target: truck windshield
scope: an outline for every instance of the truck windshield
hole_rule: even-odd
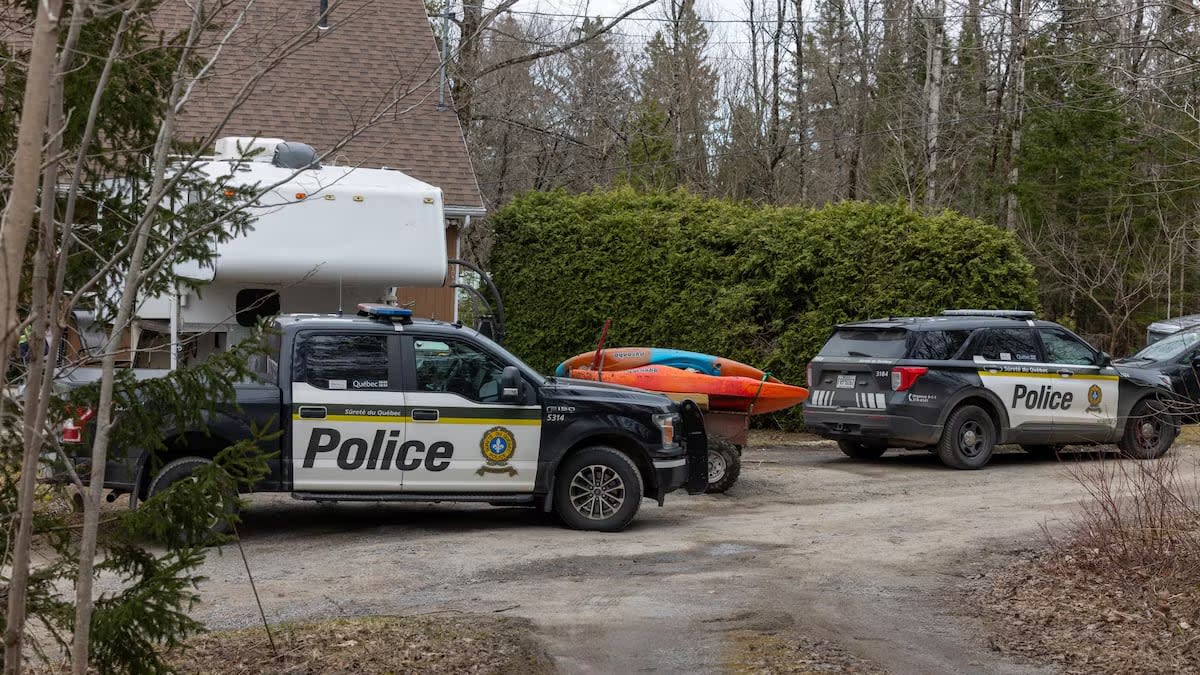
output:
[[[538,385],[545,384],[545,377],[541,375],[538,371],[529,366],[523,361],[497,343],[491,340],[485,336],[477,333],[477,339],[487,342],[493,351],[499,354],[510,363],[517,366],[527,374],[533,376]]]
[[[902,358],[906,351],[908,331],[903,329],[838,328],[819,353],[821,356],[834,357],[862,357],[896,359]]]

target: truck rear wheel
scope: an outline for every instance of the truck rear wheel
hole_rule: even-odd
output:
[[[638,511],[644,490],[641,474],[630,458],[613,448],[595,445],[569,455],[562,463],[556,477],[554,507],[557,514],[566,525],[574,529],[611,532],[622,530],[630,523]]]
[[[1117,446],[1125,456],[1137,459],[1155,459],[1165,454],[1175,439],[1176,428],[1164,406],[1156,400],[1149,399],[1137,402],[1131,411],[1122,437]]]
[[[888,449],[886,443],[876,442],[865,442],[845,440],[838,440],[838,448],[846,455],[854,459],[867,460],[879,459]]]
[[[938,446],[938,455],[942,462],[951,468],[970,470],[981,468],[987,464],[991,457],[997,440],[995,426],[990,416],[982,408],[972,405],[966,405],[954,411],[950,416],[944,428]]]
[[[153,497],[177,482],[185,480],[195,480],[191,475],[202,467],[212,464],[212,460],[200,457],[185,457],[168,462],[153,478],[147,490],[148,497]],[[227,534],[232,528],[232,521],[237,512],[237,502],[236,495],[218,496],[210,511],[211,518],[209,531],[216,535]]]
[[[708,482],[705,493],[723,493],[733,486],[739,478],[741,466],[741,454],[737,446],[726,440],[711,436],[707,438],[708,453]]]

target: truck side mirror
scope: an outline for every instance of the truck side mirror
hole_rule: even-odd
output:
[[[1190,361],[1193,367],[1200,367],[1200,352],[1196,352],[1191,355]]]
[[[1101,351],[1097,358],[1097,365],[1102,368],[1105,368],[1111,365],[1112,359],[1111,355],[1104,351]]]
[[[521,378],[519,370],[516,366],[507,366],[502,370],[501,383],[501,390],[500,401],[507,403],[518,403],[522,401],[521,386]]]

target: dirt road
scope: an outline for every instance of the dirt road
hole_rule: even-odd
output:
[[[1053,529],[1070,516],[1082,490],[1068,474],[1073,461],[1098,461],[1088,454],[1061,462],[1037,460],[1017,450],[1002,453],[982,472],[946,470],[927,452],[900,453],[869,463],[847,460],[829,443],[806,443],[749,449],[741,482],[723,496],[670,495],[664,509],[647,501],[631,528],[620,534],[581,533],[559,528],[530,510],[450,505],[316,505],[276,496],[256,497],[241,529],[246,551],[270,621],[370,614],[402,614],[450,611],[499,612],[532,618],[563,671],[587,673],[718,672],[729,656],[731,630],[791,631],[830,641],[894,673],[979,672],[1013,673],[1042,672],[1037,667],[1006,661],[986,648],[986,634],[961,599],[961,590],[981,575],[1004,564],[1015,551],[1041,546],[1043,525]],[[213,628],[249,626],[259,620],[237,549],[226,549],[223,556],[210,555],[197,616]],[[1193,472],[1200,448],[1174,448]]]

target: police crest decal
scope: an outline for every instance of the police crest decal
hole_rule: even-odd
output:
[[[1091,411],[1098,411],[1103,398],[1101,386],[1093,384],[1090,387],[1087,393],[1087,400],[1089,405],[1088,410]]]
[[[486,431],[481,438],[480,446],[482,454],[486,461],[485,465],[480,467],[476,474],[481,476],[487,473],[505,473],[511,476],[517,475],[516,469],[508,464],[508,460],[514,455],[517,446],[515,437],[511,431],[504,427],[497,426]]]

